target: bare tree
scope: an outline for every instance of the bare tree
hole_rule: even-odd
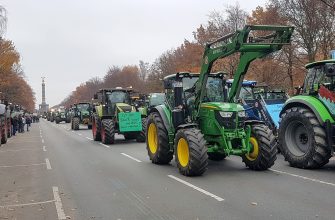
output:
[[[6,30],[7,26],[7,13],[6,9],[2,6],[0,4],[0,36],[3,36]]]

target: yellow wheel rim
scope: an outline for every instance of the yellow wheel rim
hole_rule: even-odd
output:
[[[250,137],[250,140],[249,140],[252,145],[252,149],[253,148],[251,152],[250,153],[245,155],[246,157],[249,161],[253,161],[256,160],[259,154],[259,147],[257,139],[253,137]]]
[[[149,126],[148,133],[148,143],[149,149],[152,154],[155,154],[157,150],[158,146],[156,145],[158,145],[157,140],[157,129],[155,124],[153,123],[152,122]]]
[[[189,161],[189,149],[187,141],[183,138],[181,138],[178,140],[177,149],[177,154],[179,163],[182,167],[186,167],[188,165]]]

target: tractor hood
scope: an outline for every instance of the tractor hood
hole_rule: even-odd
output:
[[[201,104],[201,108],[204,108],[209,109],[222,111],[229,112],[235,112],[244,111],[244,109],[242,105],[234,103],[230,103],[216,102],[206,102]]]
[[[116,106],[119,112],[134,112],[136,111],[135,107],[125,103],[116,103]]]

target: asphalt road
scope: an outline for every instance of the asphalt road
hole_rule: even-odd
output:
[[[232,157],[220,162],[210,162],[206,173],[199,177],[186,177],[179,174],[174,161],[169,165],[154,165],[149,161],[144,143],[128,142],[124,141],[122,136],[117,136],[117,144],[106,146],[92,140],[91,130],[70,131],[70,124],[56,124],[42,120],[37,124],[33,124],[31,131],[11,138],[9,143],[0,147],[0,219],[54,220],[63,219],[87,219],[126,220],[141,219],[146,220],[155,219],[186,219],[281,219],[335,219],[335,161],[333,160],[321,170],[302,170],[289,167],[280,155],[271,170],[258,172],[247,169],[239,157]]]

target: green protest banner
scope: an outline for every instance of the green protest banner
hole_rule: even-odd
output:
[[[140,112],[131,112],[123,113],[125,112],[120,112],[119,114],[118,112],[119,126],[120,132],[140,131],[142,130],[142,127],[141,116]]]

